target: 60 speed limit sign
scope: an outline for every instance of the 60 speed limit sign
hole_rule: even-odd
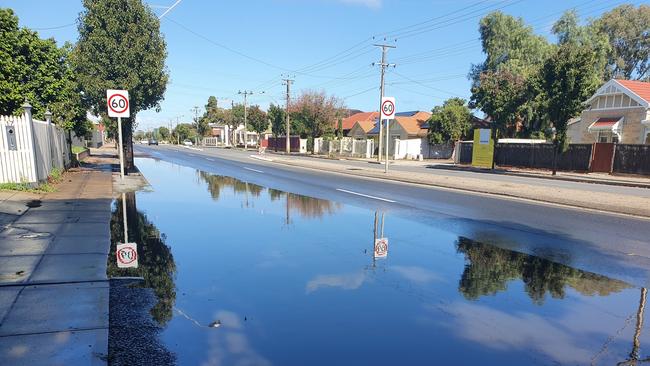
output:
[[[381,108],[381,118],[382,120],[389,119],[393,119],[395,116],[395,98],[393,97],[384,97],[383,99],[382,97]]]
[[[107,90],[107,105],[108,113],[109,117],[123,117],[127,118],[130,117],[129,99],[128,90]]]

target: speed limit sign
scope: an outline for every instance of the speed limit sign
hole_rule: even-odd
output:
[[[109,117],[130,117],[129,99],[128,90],[107,90],[107,105],[108,113]]]
[[[395,116],[395,98],[393,97],[384,97],[383,99],[382,97],[381,110],[381,118],[382,120],[389,119],[393,119]]]

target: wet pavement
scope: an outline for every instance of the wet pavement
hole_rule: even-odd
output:
[[[140,276],[157,299],[146,307],[156,323],[153,341],[175,356],[165,360],[184,365],[364,365],[497,364],[501,365],[614,364],[648,358],[642,347],[650,341],[644,319],[646,292],[633,274],[641,265],[634,261],[603,266],[607,259],[581,258],[555,244],[527,253],[518,249],[517,241],[561,243],[563,238],[540,230],[507,230],[486,222],[461,220],[416,210],[403,210],[371,201],[325,200],[317,188],[311,197],[232,178],[227,169],[215,174],[158,160],[139,158],[136,163],[154,190],[126,196],[129,237],[138,243],[140,269],[116,269],[114,261],[115,242],[123,238],[121,202],[116,202],[111,228],[113,239],[108,266],[109,276]],[[373,258],[374,239],[388,238],[387,258]]]

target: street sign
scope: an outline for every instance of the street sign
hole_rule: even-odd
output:
[[[128,90],[112,90],[108,89],[107,92],[107,105],[108,113],[109,117],[122,117],[126,118],[130,117],[129,99]]]
[[[374,247],[374,257],[377,258],[383,258],[387,257],[388,249],[388,239],[386,238],[379,238],[375,240]]]
[[[393,97],[384,97],[382,98],[381,107],[381,118],[382,120],[389,119],[393,119],[395,116],[395,98]]]
[[[124,244],[118,244],[116,251],[117,262],[118,268],[137,268],[138,266],[137,243],[126,243]]]

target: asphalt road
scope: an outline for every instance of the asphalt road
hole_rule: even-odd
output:
[[[170,146],[150,146],[136,145],[137,153],[181,165],[191,167],[214,174],[230,176],[266,187],[372,209],[378,209],[440,227],[471,239],[534,255],[645,287],[650,283],[650,220],[501,197],[359,177],[277,164],[252,158],[253,153],[215,149],[200,151]],[[550,181],[545,179],[499,176],[499,179],[543,185],[558,184],[565,188],[582,189],[597,192],[604,188],[610,193],[633,194],[645,194],[647,189],[605,186],[585,183]]]

